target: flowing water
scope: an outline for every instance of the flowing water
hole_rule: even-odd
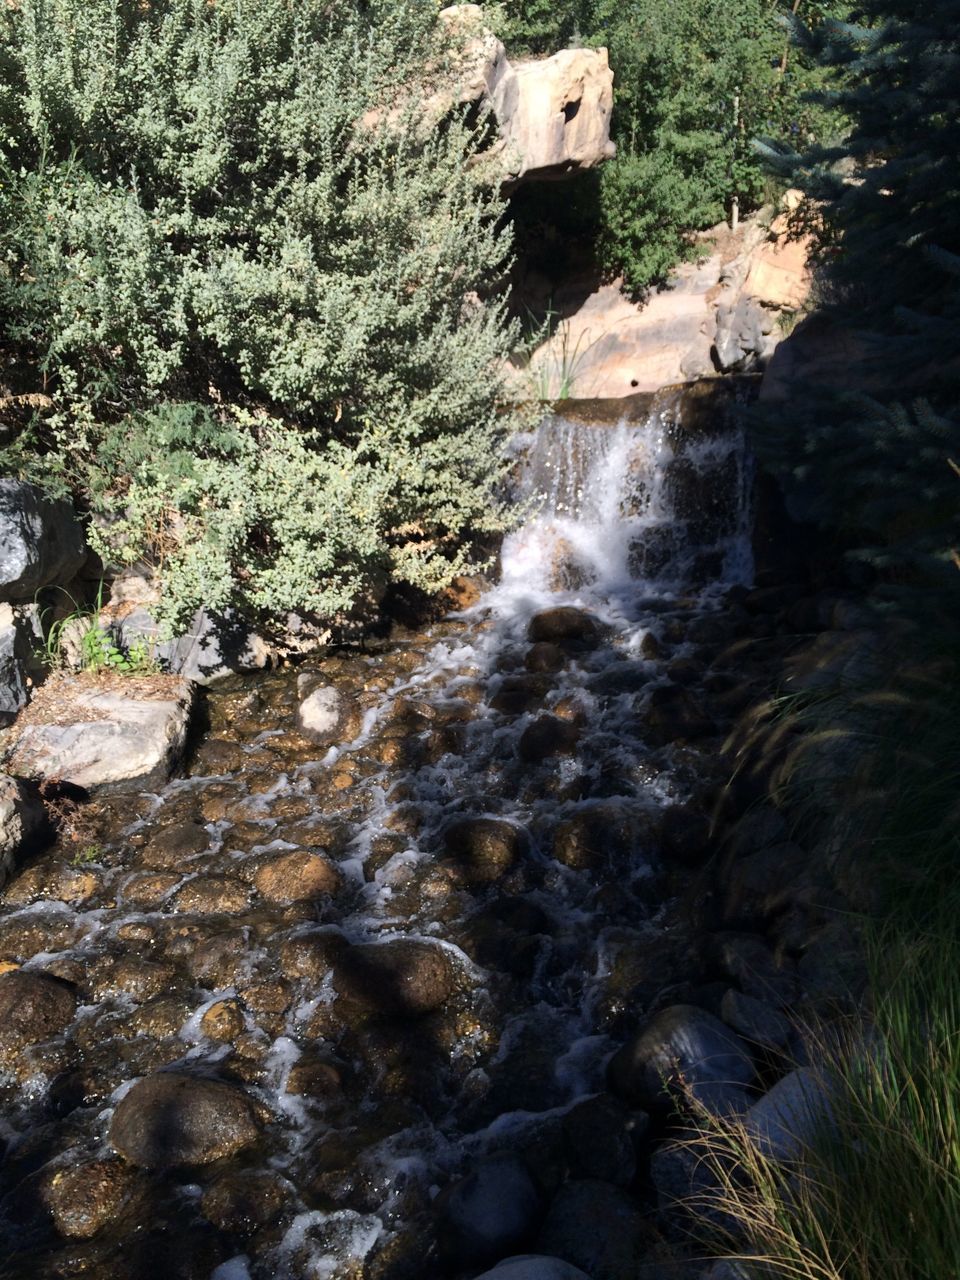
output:
[[[668,911],[671,874],[659,837],[665,811],[703,804],[716,780],[720,723],[711,713],[709,660],[729,635],[724,616],[729,588],[750,580],[749,473],[738,425],[722,406],[690,413],[680,391],[623,412],[574,405],[516,444],[515,484],[529,515],[502,547],[499,581],[470,610],[383,649],[320,656],[307,665],[354,709],[353,740],[320,750],[296,732],[297,672],[284,671],[235,680],[208,694],[208,725],[186,775],[157,793],[98,802],[95,835],[79,852],[60,843],[7,884],[0,919],[0,960],[60,976],[80,992],[79,1010],[64,1036],[23,1052],[2,1084],[8,1276],[352,1277],[457,1276],[479,1269],[444,1249],[435,1197],[486,1154],[519,1151],[548,1190],[565,1177],[562,1120],[578,1100],[604,1090],[604,1062],[658,993],[683,979],[683,942]],[[216,1164],[142,1175],[92,1238],[57,1236],[41,1208],[51,1172],[110,1157],[110,1116],[134,1080],[165,1068],[240,1084],[270,1116],[259,1146]],[[334,893],[265,895],[261,869],[290,849],[320,852],[337,868]],[[392,952],[400,977],[376,963],[369,946],[399,939],[421,946]]]

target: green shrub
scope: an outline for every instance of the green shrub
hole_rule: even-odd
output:
[[[375,571],[434,588],[464,566],[463,537],[504,520],[492,495],[502,469],[502,441],[511,429],[499,371],[513,339],[501,307],[480,295],[504,270],[511,250],[499,200],[469,164],[476,138],[457,115],[426,128],[413,86],[442,71],[445,54],[431,6],[290,4],[285,0],[166,0],[137,7],[120,0],[25,0],[2,15],[2,57],[10,71],[0,130],[2,201],[0,300],[25,367],[35,366],[54,407],[21,443],[15,462],[71,488],[98,514],[96,538],[111,563],[151,555],[158,563],[168,618],[239,599],[265,609],[344,610],[365,592]]]

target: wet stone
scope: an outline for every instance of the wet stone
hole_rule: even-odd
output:
[[[100,887],[99,875],[88,869],[45,861],[23,870],[7,887],[2,896],[4,903],[10,906],[25,906],[37,900],[59,901],[76,906],[84,904],[94,896]]]
[[[208,849],[210,844],[210,834],[201,826],[194,822],[181,822],[146,833],[146,843],[140,855],[142,865],[153,870],[173,870],[181,867],[183,863]]]
[[[312,852],[300,850],[278,855],[262,865],[256,873],[254,881],[257,892],[269,901],[284,903],[312,900],[333,895],[340,886],[340,876],[336,869],[326,858]]]
[[[542,715],[526,728],[521,736],[517,750],[519,758],[526,763],[538,763],[552,756],[572,754],[576,749],[580,739],[581,731],[577,726],[552,715]]]
[[[109,1131],[110,1142],[122,1156],[133,1164],[148,1168],[162,1168],[205,1165],[253,1145],[259,1138],[260,1122],[252,1101],[240,1089],[215,1081],[169,1072],[146,1077],[126,1093],[114,1112]]]
[[[560,645],[550,641],[540,641],[529,648],[524,659],[524,664],[530,672],[557,673],[567,664],[568,655]]]
[[[232,1042],[243,1032],[245,1024],[242,1008],[236,999],[226,999],[215,1002],[203,1013],[200,1024],[203,1034],[209,1038],[221,1042]]]
[[[171,995],[161,995],[145,1003],[138,1009],[123,1018],[115,1033],[131,1037],[141,1035],[158,1040],[178,1034],[192,1013],[192,1005],[185,997]]]
[[[630,1186],[636,1174],[637,1163],[634,1143],[636,1136],[645,1130],[646,1116],[642,1113],[631,1113],[622,1103],[607,1094],[578,1103],[563,1118],[563,1131],[573,1176],[577,1178],[595,1179],[621,1186]]]
[[[39,1190],[40,1200],[52,1219],[56,1230],[65,1238],[90,1239],[115,1220],[127,1205],[138,1186],[138,1175],[120,1160],[106,1159],[81,1162],[58,1168],[42,1179]]]
[[[174,872],[150,872],[131,876],[122,886],[122,899],[126,905],[145,910],[151,910],[160,906],[181,881],[182,876]]]
[[[550,690],[550,681],[541,673],[531,673],[524,675],[510,676],[504,677],[490,702],[491,708],[507,716],[518,716],[539,707]]]
[[[22,963],[41,953],[63,951],[76,944],[85,932],[83,923],[71,914],[57,911],[43,912],[34,911],[17,916],[8,917],[0,922],[0,957]]]
[[[467,817],[456,820],[447,827],[443,834],[444,852],[470,885],[491,885],[516,865],[528,843],[525,832],[514,824],[502,819],[487,817]]]
[[[246,1170],[225,1174],[206,1189],[201,1201],[201,1209],[205,1217],[222,1231],[241,1236],[248,1236],[257,1230],[274,1222],[281,1216],[288,1201],[292,1200],[291,1189],[275,1174],[253,1170]]]
[[[682,686],[659,686],[652,691],[642,714],[648,728],[659,742],[667,743],[679,740],[694,740],[715,733],[715,725],[694,696]]]
[[[63,1031],[73,1020],[77,1003],[75,995],[69,987],[53,978],[16,969],[0,975],[0,1062],[9,1063],[24,1046],[50,1039]]]
[[[220,876],[199,876],[185,883],[172,900],[172,906],[175,911],[197,914],[234,914],[244,911],[249,905],[248,891],[244,886],[231,878]]]
[[[455,985],[455,975],[448,953],[442,947],[409,939],[399,939],[381,944],[357,944],[344,951],[334,963],[334,984],[338,992],[382,1014],[400,1017],[413,1017],[425,1014],[439,1007],[452,995]]]
[[[579,609],[564,606],[547,610],[537,614],[530,620],[527,633],[528,639],[532,642],[552,642],[560,644],[572,642],[588,647],[595,647],[599,642],[600,637],[597,623],[590,615]]]
[[[168,990],[176,981],[176,971],[172,966],[128,955],[116,958],[107,957],[96,962],[88,974],[85,985],[89,997],[96,1002],[126,995],[139,1004]]]

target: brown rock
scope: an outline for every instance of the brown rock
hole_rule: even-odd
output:
[[[542,715],[526,728],[521,736],[517,749],[520,759],[528,763],[538,763],[551,756],[573,754],[580,739],[580,729],[576,725],[552,715]]]
[[[231,1042],[243,1032],[245,1023],[242,1010],[237,999],[224,999],[216,1002],[207,1009],[201,1019],[201,1029],[208,1038],[221,1042]]]
[[[109,1139],[114,1148],[131,1163],[148,1168],[163,1168],[204,1165],[232,1154],[256,1143],[260,1132],[259,1118],[251,1100],[241,1089],[218,1082],[172,1072],[163,1072],[141,1079],[123,1098],[116,1108],[109,1128]]]
[[[49,1039],[63,1031],[72,1022],[76,1008],[76,999],[70,988],[56,979],[20,970],[12,970],[0,975],[0,1061],[9,1063],[23,1047]]]
[[[94,1160],[58,1169],[44,1179],[40,1187],[40,1199],[52,1218],[57,1231],[66,1238],[89,1239],[114,1220],[129,1201],[137,1183],[137,1174],[119,1160]]]
[[[122,896],[124,903],[138,909],[150,910],[159,906],[167,895],[179,884],[182,877],[174,872],[156,872],[131,876],[123,885]]]
[[[417,1016],[435,1010],[448,999],[455,987],[455,975],[448,953],[439,945],[407,939],[399,939],[379,944],[360,944],[348,947],[335,962],[334,985],[337,991],[380,1013],[401,1017]]]
[[[173,909],[178,912],[186,912],[198,914],[232,914],[244,911],[249,905],[248,890],[236,880],[223,876],[199,876],[185,883],[173,898]]]
[[[245,1170],[238,1172],[231,1172],[218,1179],[206,1190],[201,1201],[202,1212],[207,1219],[224,1232],[245,1236],[275,1221],[281,1214],[288,1198],[289,1191],[275,1174],[254,1170]]]
[[[340,877],[335,867],[325,858],[309,851],[299,850],[273,857],[257,871],[254,883],[258,892],[268,900],[281,903],[313,900],[336,893],[340,884]]]
[[[478,885],[491,884],[516,865],[527,842],[522,829],[503,819],[487,817],[467,817],[455,821],[446,828],[443,838],[446,855],[463,875],[469,884]]]
[[[599,641],[599,631],[596,621],[584,611],[570,606],[561,606],[538,613],[530,621],[527,634],[531,643],[550,642],[559,645],[572,642],[591,648],[596,647]]]

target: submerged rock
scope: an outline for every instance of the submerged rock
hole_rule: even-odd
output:
[[[538,763],[554,755],[569,755],[575,751],[582,732],[578,726],[556,716],[546,714],[540,716],[523,731],[518,744],[517,751],[520,759],[528,763]]]
[[[595,647],[599,642],[600,634],[596,621],[585,611],[569,606],[560,606],[535,614],[528,625],[527,636],[532,643],[551,642],[558,645],[573,642],[589,647]]]
[[[383,943],[363,943],[347,948],[334,963],[334,985],[338,992],[385,1015],[403,1017],[418,1016],[436,1009],[450,997],[455,987],[455,974],[448,952],[440,946],[411,939],[398,939]]]
[[[52,1219],[57,1231],[66,1238],[87,1240],[91,1238],[116,1219],[132,1198],[138,1182],[136,1173],[118,1159],[92,1160],[56,1169],[42,1180],[39,1191],[40,1200]]]
[[[73,1019],[77,1004],[76,997],[70,987],[54,978],[36,973],[13,970],[0,975],[0,1061],[8,1065],[24,1047],[48,1040],[64,1031]]]
[[[614,1055],[608,1066],[608,1076],[613,1092],[632,1104],[662,1111],[670,1105],[670,1095],[678,1099],[687,1089],[696,1102],[719,1114],[746,1110],[749,1100],[743,1087],[751,1083],[755,1075],[753,1062],[742,1040],[718,1019],[705,1011],[690,1005],[674,1005],[661,1011]]]
[[[280,903],[310,901],[335,894],[340,885],[340,874],[324,856],[303,850],[281,854],[264,863],[256,872],[254,883],[257,892],[269,901]]]
[[[314,673],[301,673],[297,680],[297,690],[300,701],[297,716],[298,727],[303,734],[319,745],[332,746],[353,738],[359,731],[362,719],[359,709],[347,695],[335,686],[324,682],[322,677]]]
[[[516,825],[505,820],[491,817],[467,817],[453,821],[444,832],[443,839],[445,852],[469,884],[478,885],[492,884],[516,865],[526,844],[525,833]]]
[[[164,1168],[204,1165],[233,1154],[255,1143],[260,1135],[259,1119],[252,1100],[237,1087],[210,1080],[171,1072],[146,1077],[133,1086],[117,1106],[110,1124],[109,1139],[114,1148],[131,1163],[146,1168]]]

